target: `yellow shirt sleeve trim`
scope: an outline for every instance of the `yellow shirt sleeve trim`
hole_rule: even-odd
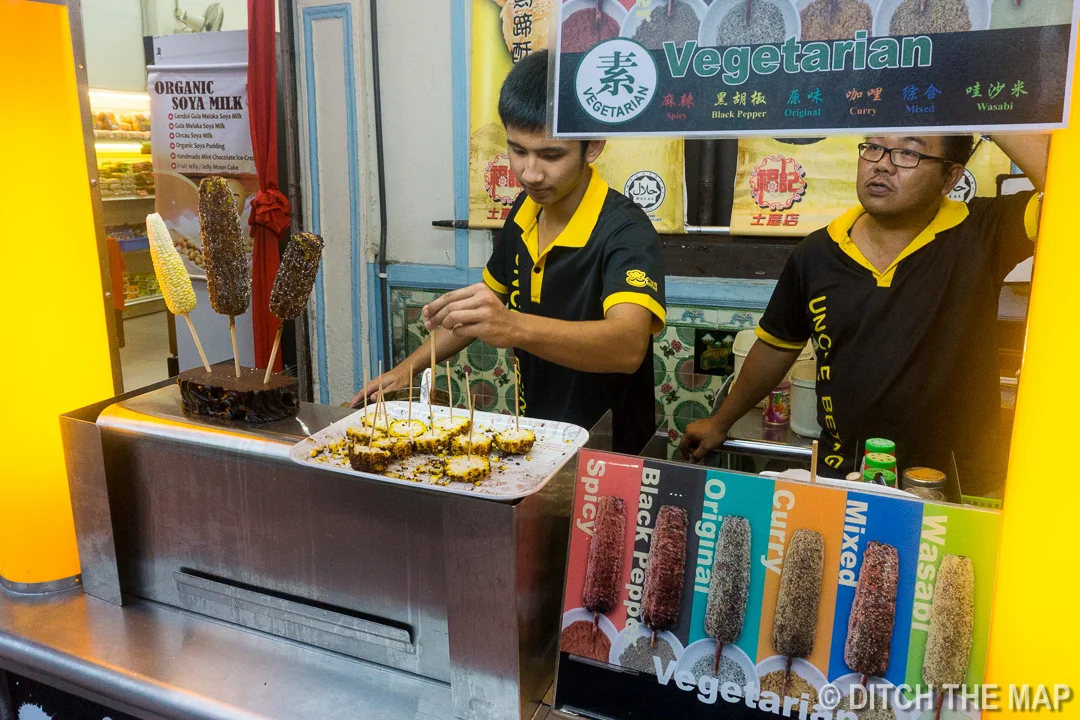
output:
[[[1033,195],[1026,206],[1024,216],[1024,225],[1027,235],[1030,240],[1035,241],[1037,237],[1039,228],[1039,217],[1041,210],[1041,197],[1038,193]]]
[[[486,267],[485,267],[482,274],[482,278],[485,284],[496,293],[502,295],[507,295],[509,290],[508,287],[498,282],[490,273]]]
[[[657,335],[664,327],[666,319],[666,313],[664,307],[651,296],[645,293],[629,292],[617,292],[607,297],[602,305],[605,318],[611,307],[620,304],[635,304],[645,308],[653,314],[653,318],[650,332]]]
[[[807,342],[793,342],[782,340],[767,332],[760,325],[755,328],[756,336],[768,344],[781,349],[794,350],[802,350],[805,346]]]

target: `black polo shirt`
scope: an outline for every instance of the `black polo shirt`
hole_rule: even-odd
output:
[[[664,271],[661,258],[659,238],[646,214],[628,198],[608,188],[594,167],[586,193],[567,227],[543,252],[539,252],[538,219],[541,207],[521,192],[496,242],[483,276],[486,284],[498,293],[508,295],[511,310],[567,321],[602,321],[611,307],[628,302],[646,307],[654,315],[652,333],[660,332],[665,322]],[[613,450],[637,455],[656,429],[652,342],[634,374],[591,373],[568,369],[516,348],[521,367],[522,415],[592,427],[609,408],[613,413]],[[615,345],[609,352],[622,351]]]
[[[817,348],[818,420],[823,429],[821,458],[828,467],[845,474],[855,466],[856,445],[874,436],[896,441],[898,467],[928,466],[954,476],[953,452],[963,492],[976,495],[1002,487],[1005,468],[1000,422],[1000,388],[998,356],[998,302],[1003,279],[1018,262],[1032,255],[1038,205],[1031,192],[1005,197],[972,199],[968,205],[945,198],[935,218],[884,272],[878,272],[852,241],[848,232],[864,210],[859,206],[808,237],[793,250],[759,325],[757,336],[770,344],[791,349],[801,348],[811,336]]]

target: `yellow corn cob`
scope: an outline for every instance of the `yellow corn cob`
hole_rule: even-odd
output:
[[[152,261],[160,288],[168,309],[175,315],[183,316],[191,312],[196,307],[196,298],[191,281],[164,221],[159,214],[154,213],[146,217],[146,224]]]

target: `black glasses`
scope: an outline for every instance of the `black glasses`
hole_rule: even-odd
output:
[[[865,143],[858,144],[859,154],[862,159],[872,163],[879,162],[888,152],[892,164],[899,168],[916,168],[922,160],[931,160],[951,164],[955,161],[944,158],[930,155],[904,148],[889,148],[873,143]]]

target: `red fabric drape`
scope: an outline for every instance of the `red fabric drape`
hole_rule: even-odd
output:
[[[278,240],[290,224],[290,204],[278,187],[275,19],[275,0],[248,0],[248,96],[251,136],[260,192],[253,198],[250,216],[251,234],[254,246],[252,261],[252,314],[256,367],[266,368],[279,322],[269,310],[269,297],[280,262]],[[282,368],[280,352],[275,362],[275,371]]]

